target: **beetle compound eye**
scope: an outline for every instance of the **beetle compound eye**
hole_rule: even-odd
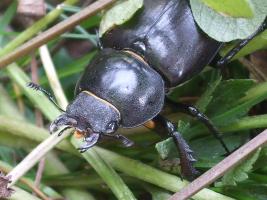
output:
[[[110,133],[115,132],[118,128],[118,124],[117,123],[113,121],[114,122],[110,122],[107,126],[106,133]]]

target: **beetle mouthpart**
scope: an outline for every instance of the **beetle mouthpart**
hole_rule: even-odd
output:
[[[85,136],[84,132],[83,132],[76,130],[75,129],[74,136],[74,137],[79,139],[80,138],[81,138]]]
[[[50,124],[49,130],[50,134],[52,134],[58,130],[58,127],[54,122]]]
[[[67,126],[66,128],[76,127],[77,123],[78,122],[74,119],[70,117],[65,114],[63,114],[59,116],[56,120],[52,122],[49,128],[50,134],[52,134],[59,130],[59,127],[63,126]],[[58,134],[61,134],[62,130],[61,132]],[[65,128],[64,129],[65,131]]]

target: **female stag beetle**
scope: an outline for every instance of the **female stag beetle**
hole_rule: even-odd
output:
[[[74,101],[70,103],[65,111],[50,125],[50,132],[54,133],[60,126],[74,127],[76,131],[84,136],[84,145],[79,148],[82,153],[94,145],[104,136],[114,137],[122,141],[125,146],[130,146],[134,143],[122,135],[114,134],[118,128],[132,128],[143,124],[161,134],[167,135],[172,137],[180,153],[182,175],[192,179],[197,172],[192,165],[195,161],[190,148],[177,130],[176,125],[159,114],[164,105],[166,89],[176,86],[191,78],[202,70],[216,55],[222,44],[209,37],[199,29],[194,20],[187,0],[145,0],[143,9],[139,12],[128,22],[107,32],[101,39],[103,48],[87,67],[76,85]],[[205,115],[192,106],[176,103],[180,111],[197,118],[206,125],[221,143],[227,152],[230,152],[220,137],[219,131],[213,125]],[[42,91],[54,102],[50,94],[32,82],[29,86]],[[234,53],[228,55],[226,60],[231,58]],[[238,47],[240,49],[244,43]]]

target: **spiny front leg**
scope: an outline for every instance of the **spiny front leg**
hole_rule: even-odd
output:
[[[197,161],[196,160],[193,156],[193,152],[190,148],[186,141],[185,141],[181,135],[177,130],[177,127],[171,122],[167,119],[160,115],[158,115],[150,121],[145,124],[146,127],[151,129],[163,136],[171,136],[173,139],[178,151],[180,155],[181,175],[187,179],[192,180],[199,174],[197,170],[193,167],[193,163]]]
[[[180,162],[181,168],[182,176],[185,177],[190,180],[192,180],[200,173],[193,167],[193,163],[197,161],[193,156],[193,152],[190,148],[189,146],[180,133],[176,130],[176,126],[172,123],[169,121],[166,122],[166,123],[169,134],[172,137],[175,144],[179,152],[180,156],[181,164]]]

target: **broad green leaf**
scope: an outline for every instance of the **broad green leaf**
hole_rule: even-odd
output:
[[[202,0],[206,5],[218,12],[224,14],[222,15],[226,15],[234,17],[240,17],[249,18],[253,17],[253,9],[250,4],[249,0],[207,0]]]
[[[214,93],[214,97],[213,100],[208,107],[207,112],[210,116],[214,116],[229,110],[230,109],[236,106],[236,100],[242,98],[240,97],[244,97],[246,93],[251,87],[255,85],[255,81],[254,81],[250,79],[229,79],[231,80],[222,81],[221,83],[216,89]]]
[[[256,31],[260,26],[263,22],[266,16],[267,12],[267,0],[257,0],[251,1],[251,6],[255,9],[254,18],[237,18],[224,15],[217,12],[210,8],[206,5],[200,0],[190,0],[192,11],[195,19],[200,28],[211,37],[218,41],[227,42],[238,39],[245,39]]]
[[[100,37],[106,32],[114,27],[114,26],[123,24],[124,23],[130,19],[136,12],[138,10],[143,6],[143,0],[120,0],[110,9],[105,13],[100,23],[99,33]]]
[[[239,182],[241,182],[247,179],[248,179],[248,173],[252,170],[253,166],[253,165],[257,160],[259,156],[261,149],[260,147],[255,153],[242,163],[240,164],[236,167],[225,174],[222,179],[222,182],[216,184],[219,186],[231,185],[235,185]]]
[[[218,140],[210,133],[208,135],[200,138],[195,139],[190,142],[190,146],[191,148],[194,152],[194,156],[199,159],[209,159],[213,160],[214,159],[218,160],[218,158],[222,158],[222,156],[226,153],[224,149]],[[243,134],[231,134],[223,135],[223,140],[230,151],[235,149],[239,147],[247,141],[249,135],[245,133],[241,133]],[[206,167],[210,167],[208,162]],[[205,167],[203,163],[201,167]]]

